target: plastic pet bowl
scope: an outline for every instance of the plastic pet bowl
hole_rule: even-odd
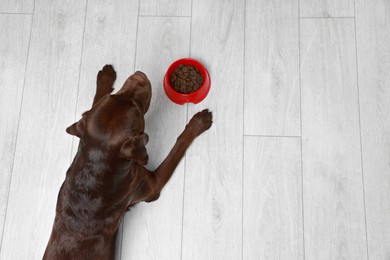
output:
[[[166,73],[164,79],[163,84],[165,92],[168,98],[172,101],[177,104],[182,105],[189,102],[196,104],[200,102],[205,99],[208,94],[210,89],[211,83],[210,77],[208,72],[202,64],[198,61],[194,59],[188,58],[184,58],[176,61],[171,64]],[[194,92],[189,94],[185,94],[178,92],[171,86],[170,82],[170,78],[172,74],[176,69],[180,65],[190,65],[196,67],[203,76],[204,77],[204,81],[202,85],[198,90]]]

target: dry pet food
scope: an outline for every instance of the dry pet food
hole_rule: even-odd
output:
[[[179,66],[172,74],[170,79],[170,83],[173,88],[179,93],[188,94],[192,93],[196,91],[203,85],[204,79],[203,75],[199,72],[198,68],[188,65],[179,65]]]

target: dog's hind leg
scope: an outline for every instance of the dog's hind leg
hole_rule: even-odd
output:
[[[93,105],[97,103],[100,99],[106,95],[111,93],[113,90],[113,86],[114,82],[116,79],[116,73],[112,65],[106,65],[98,72],[97,76],[96,87],[96,93],[94,98]]]

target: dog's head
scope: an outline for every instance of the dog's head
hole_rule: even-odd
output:
[[[84,146],[92,147],[105,150],[105,151],[127,160],[132,160],[144,166],[147,162],[148,158],[145,146],[148,141],[148,136],[144,131],[145,124],[144,115],[147,111],[149,107],[151,98],[151,85],[146,75],[141,72],[137,72],[128,78],[121,89],[115,94],[105,96],[94,105],[90,110],[85,112],[80,120],[66,129],[67,133],[79,137]]]

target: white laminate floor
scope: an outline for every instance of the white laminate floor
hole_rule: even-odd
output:
[[[151,138],[147,147],[150,159],[148,167],[154,169],[164,159],[188,120],[198,111],[207,108],[213,111],[214,121],[213,127],[194,142],[158,200],[151,204],[142,203],[126,214],[121,225],[117,245],[117,259],[175,260],[298,259],[351,259],[390,260],[390,0],[118,0],[114,1],[96,0],[0,0],[0,260],[41,259],[52,227],[58,190],[77,148],[77,140],[65,133],[65,128],[77,120],[92,102],[97,72],[104,64],[114,64],[118,77],[114,88],[119,89],[126,78],[136,70],[145,72],[153,84],[152,106],[146,115],[146,131]],[[162,79],[169,65],[181,57],[191,57],[199,60],[208,68],[212,81],[211,92],[202,103],[179,106],[168,100],[162,88]]]

